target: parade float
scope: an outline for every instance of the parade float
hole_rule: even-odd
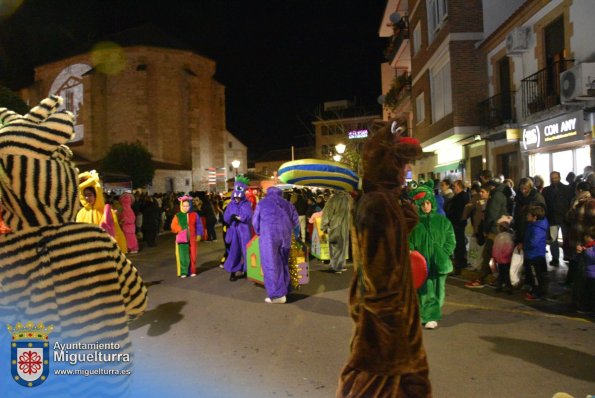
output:
[[[326,188],[350,192],[358,188],[359,178],[357,174],[346,165],[342,163],[317,159],[302,159],[285,163],[280,166],[278,173],[279,180],[287,184],[318,188]],[[312,216],[310,222],[313,224],[310,249],[311,255],[321,260],[329,260],[330,258],[327,235],[321,230],[322,212],[318,212]]]
[[[292,288],[296,289],[301,285],[309,283],[309,270],[307,248],[293,237],[289,254],[289,271]],[[251,239],[247,245],[246,255],[248,263],[247,266],[247,279],[255,283],[264,285],[264,275],[262,270],[259,241],[260,241],[258,234]]]

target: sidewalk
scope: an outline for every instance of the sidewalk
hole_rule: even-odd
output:
[[[567,262],[560,260],[560,264],[558,267],[550,266],[551,256],[548,249],[546,255],[548,274],[548,281],[547,292],[544,299],[533,301],[528,301],[524,299],[525,290],[522,289],[522,285],[513,289],[513,294],[509,295],[504,292],[496,292],[494,286],[490,285],[496,278],[496,274],[489,275],[486,279],[486,285],[482,288],[468,289],[486,294],[495,295],[501,298],[522,302],[536,309],[553,314],[575,316],[595,321],[594,317],[577,313],[572,303],[572,289],[564,284],[568,270]],[[447,282],[462,286],[469,281],[476,280],[479,275],[478,271],[467,269],[463,269],[460,276],[449,275]],[[559,257],[563,258],[562,251]]]

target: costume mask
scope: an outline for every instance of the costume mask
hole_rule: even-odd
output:
[[[234,192],[233,190],[232,196],[234,199],[239,198],[239,201],[244,201],[246,198],[246,192],[248,188],[249,179],[244,176],[237,176],[235,179],[234,188]]]

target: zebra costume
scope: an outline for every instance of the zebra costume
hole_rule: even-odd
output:
[[[5,221],[13,231],[0,236],[0,344],[8,337],[6,324],[31,321],[55,326],[49,341],[65,343],[117,343],[121,348],[116,352],[133,355],[127,321],[142,314],[146,306],[146,290],[136,270],[118,248],[115,242],[104,230],[94,225],[74,222],[79,207],[78,196],[78,171],[71,161],[72,153],[65,144],[73,135],[73,115],[68,111],[56,111],[62,102],[60,97],[50,96],[23,117],[0,107],[0,191]],[[38,390],[43,396],[78,397],[125,397],[131,380],[129,376],[76,376],[62,377],[54,375],[51,367],[49,377]],[[0,389],[11,391],[7,396],[15,397],[29,391],[11,380],[10,372],[2,371],[0,375]],[[130,370],[131,362],[110,364],[111,369]],[[49,362],[55,368],[73,366]],[[89,368],[99,368],[102,364],[88,363]]]

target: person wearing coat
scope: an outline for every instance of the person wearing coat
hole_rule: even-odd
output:
[[[148,246],[152,247],[156,246],[156,241],[161,223],[161,210],[155,198],[153,197],[148,197],[140,209],[143,216],[143,220],[142,229],[143,239],[147,242]]]
[[[452,184],[454,193],[447,208],[446,215],[452,224],[456,240],[456,245],[454,253],[454,273],[458,276],[461,272],[461,270],[467,267],[467,251],[466,247],[467,243],[467,239],[465,235],[465,229],[467,225],[467,218],[463,216],[464,214],[465,207],[469,202],[469,194],[464,190],[464,186],[462,180],[457,180]]]
[[[534,186],[533,181],[529,178],[522,178],[519,183],[519,194],[516,195],[515,200],[515,213],[513,218],[515,234],[515,243],[517,243],[517,248],[522,249],[525,233],[527,221],[526,220],[529,209],[531,206],[538,205],[542,206],[547,212],[546,201],[542,195]]]
[[[564,220],[566,214],[570,208],[571,202],[574,195],[573,189],[569,186],[561,183],[561,178],[560,173],[553,170],[550,174],[550,185],[544,188],[542,192],[547,208],[546,217],[549,224],[549,236],[551,240],[549,242],[552,258],[550,265],[555,266],[559,266],[560,249],[559,251],[558,236],[560,231],[564,242],[568,243],[568,230],[567,225]],[[563,246],[565,255],[568,259],[568,246]]]
[[[492,251],[494,240],[498,231],[497,221],[504,215],[507,215],[507,199],[504,193],[506,185],[490,179],[483,188],[489,189],[489,198],[485,207],[483,223],[483,231],[480,231],[485,239],[482,252],[482,259],[480,272],[478,279],[466,283],[464,287],[473,288],[483,288],[487,276],[491,274],[490,262],[492,257]]]
[[[294,206],[282,197],[282,191],[275,187],[269,187],[265,197],[257,204],[252,221],[255,233],[260,236],[259,242],[261,263],[264,279],[264,285],[268,295],[264,302],[278,304],[285,304],[290,285],[289,264],[289,253],[291,245],[292,232],[299,236],[299,219],[298,214]]]
[[[136,215],[132,208],[132,204],[136,201],[133,195],[129,193],[124,193],[120,196],[119,201],[122,207],[122,212],[118,214],[118,218],[127,243],[128,253],[133,254],[138,253],[139,249],[139,245],[136,236]]]
[[[345,268],[346,259],[348,256],[351,203],[352,200],[349,194],[343,191],[336,191],[329,199],[324,208],[322,213],[321,228],[328,236],[330,259],[330,266],[329,271],[339,274],[343,272]]]
[[[409,246],[411,250],[416,250],[422,254],[426,260],[428,268],[428,276],[425,282],[418,290],[418,298],[422,323],[426,329],[435,329],[442,317],[442,308],[445,298],[445,288],[447,275],[452,271],[453,265],[450,258],[456,246],[456,241],[452,223],[444,216],[437,213],[437,204],[433,192],[433,185],[428,183],[420,185],[409,194],[418,209],[419,220],[409,238]]]
[[[225,209],[224,216],[224,221],[228,226],[225,236],[225,242],[230,245],[227,257],[224,263],[224,268],[230,274],[229,281],[235,281],[239,278],[246,277],[247,266],[246,253],[246,246],[252,237],[252,227],[251,223],[253,214],[252,209],[251,202],[247,200],[246,196],[249,180],[243,176],[237,176],[234,185],[234,190],[232,194],[232,199]]]

